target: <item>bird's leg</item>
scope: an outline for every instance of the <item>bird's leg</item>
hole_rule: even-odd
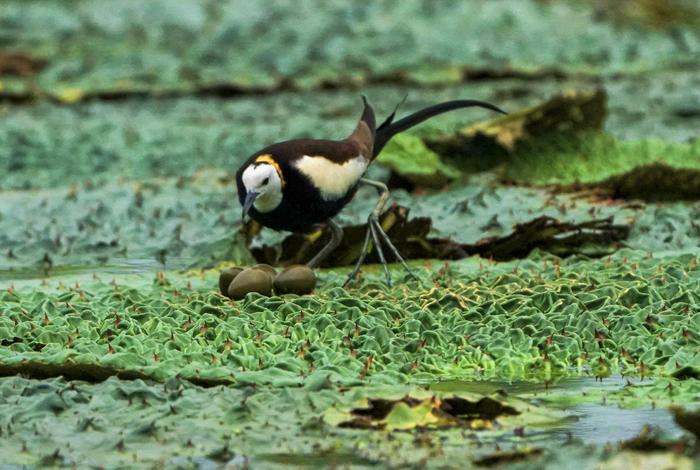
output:
[[[387,246],[411,277],[420,281],[418,277],[414,274],[387,235],[384,231],[379,222],[379,216],[390,196],[390,192],[384,183],[362,178],[360,181],[377,189],[380,194],[379,199],[373,211],[368,218],[368,226],[363,247],[357,262],[353,270],[350,274],[344,285],[348,285],[356,276],[364,260],[369,248],[369,239],[371,235],[376,246],[378,254],[382,263],[387,279],[387,284],[391,285],[391,278],[381,246],[380,242],[384,241]]]
[[[343,238],[343,230],[338,224],[331,219],[329,219],[327,224],[331,230],[331,239],[306,265],[312,269],[317,268],[325,259],[341,242]]]
[[[370,230],[366,230],[365,236],[361,250],[357,261],[352,271],[348,276],[342,287],[347,287],[350,283],[357,275],[360,269],[369,250]]]
[[[398,250],[388,236],[384,231],[378,221],[378,219],[373,219],[372,222],[376,227],[379,234],[388,247],[395,257],[402,265],[405,271],[413,278],[417,281],[422,282],[415,274],[410,268]]]
[[[388,286],[391,286],[391,277],[379,238],[377,234],[376,224],[375,224],[373,219],[368,222],[368,226],[372,236],[372,238],[385,274],[386,281]]]

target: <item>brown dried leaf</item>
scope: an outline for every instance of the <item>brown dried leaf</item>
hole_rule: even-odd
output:
[[[395,204],[380,217],[381,224],[398,249],[406,259],[439,259],[454,260],[476,255],[497,260],[507,260],[526,256],[535,248],[546,250],[561,256],[566,256],[583,252],[584,247],[597,246],[614,247],[629,235],[630,226],[614,224],[612,219],[592,220],[581,223],[561,222],[550,217],[540,216],[527,223],[515,225],[511,234],[504,237],[489,237],[472,244],[462,244],[447,238],[429,238],[432,222],[430,218],[420,217],[408,220],[408,209]],[[317,232],[310,235],[292,234],[285,238],[280,247],[267,245],[251,250],[257,262],[283,265],[302,264],[312,258],[329,240],[330,234],[324,232],[321,237]],[[367,226],[363,224],[344,227],[344,238],[342,244],[323,262],[325,267],[352,265],[359,255]],[[379,262],[373,251],[367,257],[368,262]],[[608,249],[597,253],[585,252],[590,256],[610,254]]]

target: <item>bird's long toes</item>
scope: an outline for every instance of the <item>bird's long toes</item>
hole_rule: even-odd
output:
[[[354,269],[351,272],[347,277],[344,283],[343,284],[343,288],[346,288],[355,281],[360,270]]]
[[[388,268],[389,267],[385,265],[385,280],[388,287],[391,287],[392,285],[392,279],[391,274]]]
[[[405,271],[406,271],[408,275],[420,284],[424,286],[424,283],[422,279],[418,277],[416,273],[414,271],[407,267],[405,267]]]

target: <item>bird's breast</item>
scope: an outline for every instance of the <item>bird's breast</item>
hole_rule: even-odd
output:
[[[344,161],[334,161],[322,156],[311,156],[305,155],[293,162],[297,170],[307,178],[310,182],[318,191],[322,199],[329,201],[333,201],[344,197],[352,187],[353,188],[366,171],[369,161],[361,155]]]

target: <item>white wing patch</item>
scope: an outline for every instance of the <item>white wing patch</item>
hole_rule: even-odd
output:
[[[335,200],[344,196],[353,185],[355,185],[364,173],[368,165],[368,161],[361,155],[342,163],[336,163],[323,157],[317,157],[304,155],[294,162],[295,167],[308,177],[311,181],[319,190],[323,199],[328,200]]]

